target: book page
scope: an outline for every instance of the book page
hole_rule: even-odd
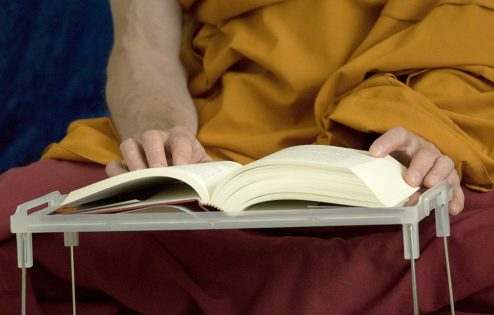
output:
[[[302,145],[286,148],[274,153],[249,164],[227,176],[217,187],[212,196],[212,202],[216,207],[220,207],[225,200],[230,198],[231,191],[248,184],[247,182],[254,176],[253,173],[263,176],[262,174],[268,172],[274,177],[280,173],[276,170],[268,168],[274,166],[288,165],[292,168],[321,167],[325,169],[331,169],[334,173],[338,172],[351,173],[351,167],[366,163],[373,159],[364,151],[338,147],[317,145]],[[287,174],[291,174],[290,169]]]
[[[50,213],[50,215],[61,214],[88,213],[94,214],[97,213],[113,213],[120,212],[135,211],[152,207],[165,207],[177,205],[185,203],[193,203],[197,204],[199,197],[193,188],[183,182],[177,181],[167,183],[161,186],[153,187],[150,189],[143,189],[124,194],[120,194],[112,197],[76,206],[63,206]]]
[[[211,198],[211,203],[225,211],[240,211],[259,201],[290,199],[306,200],[372,207],[383,206],[387,207],[396,205],[401,202],[416,190],[405,183],[403,176],[406,168],[390,156],[379,158],[369,156],[367,151],[321,145],[302,145],[281,150],[255,162],[249,164],[227,176],[215,190]]]
[[[300,161],[312,164],[316,163],[323,164],[343,170],[348,169],[364,182],[366,186],[379,200],[385,206],[395,206],[401,203],[405,200],[419,188],[417,187],[412,187],[407,184],[404,179],[404,175],[406,168],[389,155],[382,158],[370,157],[366,151],[330,146],[308,145],[288,148],[273,154],[265,158],[266,161],[258,164],[269,163],[277,161]]]
[[[142,189],[148,187],[153,187],[171,181],[178,180],[187,184],[195,190],[201,201],[205,202],[209,201],[210,192],[222,179],[235,170],[242,166],[238,163],[227,161],[222,161],[218,162],[214,162],[157,168],[151,168],[134,171],[111,177],[79,189],[75,190],[68,194],[61,206],[70,206],[83,204],[110,197],[127,191],[130,192],[137,189]]]
[[[375,158],[368,155],[367,151],[358,150],[340,147],[315,145],[302,145],[300,146],[290,147],[279,151],[265,157],[251,164],[255,165],[264,164],[272,164],[273,162],[284,161],[296,161],[305,164],[309,164],[313,165],[315,163],[327,165],[332,165],[339,168],[351,168],[357,165],[369,162]]]
[[[353,167],[353,172],[357,175],[385,206],[397,206],[407,200],[409,196],[419,189],[419,187],[413,187],[407,184],[404,179],[404,175],[406,171],[405,167],[398,163],[390,155],[382,158],[376,159],[370,163],[360,165]]]

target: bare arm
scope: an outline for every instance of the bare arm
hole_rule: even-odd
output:
[[[111,6],[113,19],[115,40],[108,64],[108,76],[106,88],[106,96],[111,115],[122,139],[121,150],[127,166],[131,170],[148,167],[163,166],[167,165],[167,159],[177,164],[200,162],[203,158],[204,151],[195,138],[197,130],[197,114],[187,87],[187,77],[179,58],[181,38],[181,8],[176,0],[141,1],[137,0],[111,0]],[[108,174],[114,175],[113,169],[111,165]]]

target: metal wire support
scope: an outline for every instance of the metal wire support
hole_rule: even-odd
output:
[[[71,279],[72,299],[72,311],[73,315],[76,315],[76,303],[75,284],[75,277],[74,258],[74,247],[72,246],[70,246],[70,254],[71,274]]]
[[[70,247],[70,260],[71,278],[71,282],[72,304],[72,315],[76,315],[76,299],[75,284],[74,251],[74,246],[78,246],[79,244],[79,239],[78,235],[80,235],[76,232],[65,232],[64,235],[64,244],[66,247]]]
[[[31,235],[26,233],[22,233],[17,236],[18,257],[19,263],[19,267],[21,267],[21,314],[26,315],[26,293],[27,289],[26,286],[27,276],[27,272],[26,268],[32,265],[32,254],[28,251],[31,249],[29,246],[31,239]]]
[[[21,313],[22,315],[26,315],[26,268],[22,266],[21,271],[22,274],[21,279],[22,277],[21,282]]]
[[[453,291],[452,280],[451,273],[449,256],[447,236],[443,237],[444,243],[445,258],[447,275],[448,285],[450,304],[450,310],[452,315],[455,315],[455,309]]]
[[[412,291],[413,307],[414,315],[419,315],[419,305],[418,300],[417,285],[416,276],[415,259],[413,255],[410,259],[411,272],[412,280]],[[414,234],[413,224],[409,224],[411,225],[406,225],[408,226],[409,234],[409,239],[411,252],[413,253],[415,248],[418,244],[416,244]]]

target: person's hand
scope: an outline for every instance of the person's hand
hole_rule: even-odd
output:
[[[147,130],[136,137],[126,139],[121,143],[120,148],[124,161],[112,161],[106,167],[106,172],[109,176],[113,176],[130,171],[142,169],[146,168],[163,167],[171,165],[178,165],[198,163],[212,161],[202,146],[193,134],[183,127],[173,127],[167,131],[157,130]]]
[[[404,176],[407,183],[414,187],[422,185],[428,188],[440,182],[445,180],[452,186],[453,192],[453,198],[449,205],[449,210],[450,214],[455,215],[461,212],[464,206],[464,196],[461,188],[459,176],[454,167],[454,162],[447,156],[441,153],[433,144],[403,128],[393,128],[383,134],[373,142],[369,149],[369,155],[377,157],[383,157],[389,153],[406,165],[409,165],[408,169]]]

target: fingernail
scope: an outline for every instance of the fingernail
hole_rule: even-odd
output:
[[[177,166],[179,165],[183,165],[188,164],[188,161],[186,159],[180,158],[176,158],[178,159],[175,159],[173,164]]]
[[[449,208],[449,210],[450,214],[455,215],[459,213],[459,206],[455,203],[450,203]]]
[[[419,185],[418,175],[414,172],[413,171],[409,171],[407,175],[408,181],[407,181],[409,185],[415,187]]]
[[[370,151],[371,152],[369,152],[371,156],[377,157],[381,155],[383,151],[383,148],[380,146],[375,146],[377,147],[373,147]]]

